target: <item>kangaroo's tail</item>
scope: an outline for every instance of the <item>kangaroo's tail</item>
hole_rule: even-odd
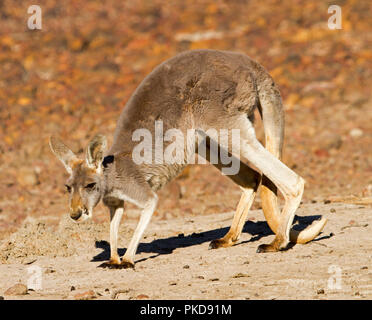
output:
[[[284,135],[284,112],[279,91],[270,76],[269,76],[258,85],[259,104],[258,108],[263,122],[265,135],[265,146],[267,150],[280,159],[282,155],[282,151]],[[279,209],[277,197],[277,188],[265,175],[262,178],[261,192],[262,208],[268,224],[272,231],[276,234],[281,221],[281,213]],[[298,231],[293,229],[290,232],[290,241],[296,243],[306,243],[314,239],[323,229],[328,219],[323,218],[315,222],[302,231]]]

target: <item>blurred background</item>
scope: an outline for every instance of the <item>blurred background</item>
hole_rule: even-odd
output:
[[[333,196],[367,197],[372,195],[372,110],[371,106],[372,70],[372,2],[368,0],[349,1],[253,0],[184,0],[180,1],[140,0],[117,1],[39,0],[35,3],[13,0],[0,1],[0,239],[17,228],[27,216],[50,217],[51,223],[67,212],[67,197],[64,186],[67,173],[49,149],[48,138],[53,133],[59,134],[74,152],[82,154],[90,138],[98,132],[106,134],[111,143],[117,119],[130,96],[142,80],[156,65],[182,51],[201,48],[230,50],[243,52],[263,65],[270,73],[280,88],[286,111],[286,133],[283,161],[307,180],[303,202],[325,201]],[[240,189],[209,165],[192,167],[160,192],[160,203],[155,215],[161,219],[169,219],[174,216],[208,214],[234,210],[240,196]],[[27,29],[28,7],[36,3],[42,8],[42,30]],[[339,5],[342,9],[342,30],[330,30],[327,25],[329,5]],[[95,221],[108,220],[108,214],[101,204],[95,212]],[[262,138],[262,124],[257,120],[258,137]],[[136,214],[136,209],[130,205],[127,212]],[[260,208],[259,197],[253,208]]]

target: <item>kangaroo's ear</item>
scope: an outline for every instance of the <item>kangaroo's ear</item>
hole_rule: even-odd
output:
[[[73,173],[72,172],[72,167],[71,169],[72,162],[73,162],[78,159],[77,158],[75,154],[59,139],[55,136],[51,136],[49,140],[49,144],[52,151],[61,162],[62,162],[66,169],[69,174]]]
[[[99,171],[102,169],[102,163],[106,149],[107,145],[107,141],[105,136],[100,134],[97,134],[90,142],[87,149],[86,154],[86,159],[87,165],[94,168]]]

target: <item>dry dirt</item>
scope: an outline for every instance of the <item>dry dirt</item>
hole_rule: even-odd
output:
[[[371,207],[340,203],[314,203],[301,205],[295,221],[301,228],[324,214],[329,220],[322,234],[314,241],[305,245],[297,245],[284,252],[261,254],[256,253],[257,245],[273,240],[273,236],[263,219],[262,210],[253,210],[249,216],[239,243],[233,247],[214,250],[208,250],[209,241],[224,235],[230,225],[233,212],[177,218],[166,220],[154,217],[138,250],[135,270],[114,270],[98,268],[109,256],[109,232],[108,221],[99,224],[93,221],[77,224],[66,217],[61,218],[59,225],[54,225],[46,220],[28,218],[19,230],[1,243],[0,258],[0,295],[7,299],[196,299],[372,299],[372,276]],[[28,285],[35,274],[28,269],[36,266],[41,268],[41,290],[28,291],[26,295],[12,296],[3,293],[19,282]],[[120,255],[124,253],[138,217],[130,215],[122,223],[119,241]]]
[[[145,0],[118,1],[114,0],[69,1],[39,0],[42,11],[43,30],[30,30],[26,27],[28,3],[24,1],[1,0],[0,8],[0,297],[26,299],[74,298],[119,299],[139,298],[266,299],[276,298],[333,299],[347,298],[366,299],[372,297],[371,261],[372,143],[372,46],[371,1],[349,0],[331,1],[342,7],[342,30],[332,30],[327,28],[329,1],[269,0],[232,1],[200,0],[181,1]],[[320,240],[276,254],[256,254],[257,246],[272,239],[260,209],[260,200],[256,201],[239,244],[229,249],[208,250],[208,243],[226,232],[241,193],[238,187],[211,166],[194,166],[159,192],[159,205],[138,252],[136,270],[108,270],[97,268],[108,256],[108,214],[101,204],[95,209],[94,221],[78,226],[66,219],[67,199],[64,189],[67,174],[48,146],[49,135],[56,134],[79,156],[84,154],[88,141],[97,133],[106,134],[110,146],[117,120],[128,99],[146,75],[158,64],[182,51],[203,48],[243,52],[264,66],[279,86],[286,114],[286,123],[283,162],[307,181],[302,207],[296,214],[307,216],[323,214],[330,218]],[[4,292],[25,291],[23,286],[12,287],[20,282],[26,285],[30,276],[28,267],[40,266],[43,290],[29,291],[27,295],[11,296]],[[125,249],[138,217],[138,209],[128,205],[126,222],[122,227],[120,246]],[[334,273],[340,271],[341,289],[331,289]],[[262,122],[256,117],[257,138],[263,140]],[[348,198],[349,204],[323,203]]]

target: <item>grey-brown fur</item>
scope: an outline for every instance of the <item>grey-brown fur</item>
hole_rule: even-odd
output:
[[[132,134],[136,129],[145,128],[152,132],[154,137],[154,120],[163,120],[164,132],[171,128],[178,128],[186,135],[186,129],[201,128],[206,130],[210,128],[236,128],[235,119],[243,114],[250,117],[254,110],[259,104],[259,90],[266,86],[280,98],[279,93],[272,79],[263,67],[243,54],[231,52],[211,50],[196,50],[182,53],[166,61],[158,66],[143,80],[126,105],[118,121],[114,137],[114,143],[106,154],[111,155],[125,154],[130,157],[134,147],[138,142],[132,141]],[[153,175],[149,180],[155,191],[173,178],[182,170],[184,166],[174,165],[151,165],[153,166],[143,165],[137,169],[147,175]]]

